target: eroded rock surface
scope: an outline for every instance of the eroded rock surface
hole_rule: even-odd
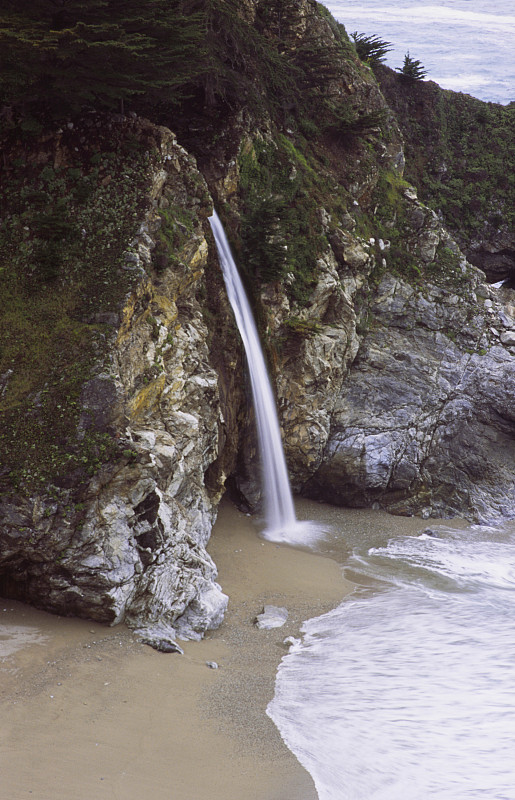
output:
[[[203,279],[209,251],[202,224],[212,208],[206,186],[193,161],[168,130],[152,128],[161,153],[149,192],[150,208],[126,254],[125,268],[135,275],[134,287],[111,322],[116,324],[108,356],[82,388],[78,438],[92,431],[107,432],[120,443],[121,458],[102,467],[88,483],[62,490],[54,502],[45,494],[28,499],[10,498],[2,506],[0,565],[9,591],[57,613],[81,615],[113,624],[125,619],[147,641],[162,649],[178,635],[192,638],[221,623],[227,600],[216,580],[216,567],[205,550],[216,515],[221,486],[206,488],[204,475],[219,453],[218,431],[222,423],[217,374],[209,362],[208,331],[196,296]],[[155,266],[155,253],[162,221],[159,210],[165,208],[172,216],[179,211],[176,224],[183,229],[173,263]]]
[[[424,516],[464,515],[478,520],[492,520],[515,515],[515,487],[513,441],[515,422],[512,400],[515,383],[515,354],[501,345],[502,318],[511,325],[493,289],[491,299],[464,297],[445,289],[427,286],[418,291],[398,278],[384,276],[369,306],[373,319],[336,402],[323,464],[304,489],[308,494],[358,506],[377,504],[396,513],[420,513]]]
[[[477,242],[451,238],[438,214],[418,202],[416,190],[402,180],[405,161],[400,130],[369,68],[361,63],[339,25],[313,0],[271,6],[263,0],[244,0],[234,39],[245,50],[244,24],[252,24],[262,43],[241,61],[264,96],[252,106],[247,95],[210,91],[192,121],[184,111],[177,120],[202,170],[169,130],[129,116],[90,117],[83,132],[79,125],[44,138],[42,158],[55,185],[69,187],[58,171],[76,181],[71,197],[74,214],[95,181],[107,191],[113,180],[114,146],[96,140],[102,131],[123,129],[129,149],[144,154],[135,177],[143,195],[129,212],[138,223],[119,260],[109,258],[104,275],[119,278],[123,300],[96,308],[94,296],[66,330],[89,325],[96,361],[79,385],[76,423],[56,448],[62,461],[53,465],[51,446],[40,476],[23,460],[15,483],[9,463],[0,465],[0,479],[7,488],[0,502],[0,585],[4,593],[61,614],[73,614],[113,624],[125,619],[146,642],[163,651],[177,651],[175,636],[196,637],[221,622],[227,602],[206,547],[223,490],[230,484],[240,502],[252,507],[260,500],[259,468],[241,347],[225,295],[206,219],[216,201],[249,286],[275,388],[293,489],[341,505],[375,506],[402,514],[461,515],[483,520],[515,515],[515,412],[515,293],[487,286],[484,274],[467,262],[461,250],[490,252],[492,277],[511,275],[513,241],[505,225],[494,225],[506,210],[502,203]],[[18,377],[15,364],[0,373],[0,400],[11,412],[22,395],[8,397]],[[266,98],[270,70],[289,63],[277,96]],[[26,404],[34,420],[42,419],[44,381]],[[28,253],[38,236],[22,220],[15,232]],[[76,252],[93,236],[93,222],[72,240]],[[407,97],[406,118],[420,118],[418,102]],[[299,95],[284,90],[302,72]],[[83,147],[86,161],[75,168],[74,153]]]

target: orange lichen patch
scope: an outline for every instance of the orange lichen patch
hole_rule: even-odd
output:
[[[120,312],[121,322],[117,335],[116,346],[119,346],[125,342],[134,324],[138,309],[139,309],[146,294],[150,300],[152,290],[152,286],[150,278],[140,283],[133,292],[131,292]],[[143,312],[148,314],[148,309]]]
[[[159,403],[162,394],[166,384],[166,375],[163,373],[141,389],[129,403],[129,414],[132,421],[146,415],[154,409]]]

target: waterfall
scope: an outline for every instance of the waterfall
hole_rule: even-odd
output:
[[[221,222],[216,212],[209,219],[214,236],[228,295],[245,349],[251,381],[262,467],[266,525],[266,534],[268,538],[290,540],[290,532],[298,526],[296,518],[283,449],[275,403],[257,330],[250,306]]]

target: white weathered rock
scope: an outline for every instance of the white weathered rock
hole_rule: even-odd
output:
[[[265,605],[264,610],[261,614],[257,615],[255,624],[258,629],[265,630],[269,630],[281,627],[286,623],[288,616],[288,611],[284,608],[271,605]]]
[[[160,149],[161,160],[150,183],[150,208],[125,254],[125,265],[138,268],[138,281],[111,322],[117,324],[107,362],[83,385],[78,435],[81,439],[95,431],[110,431],[121,442],[122,456],[99,471],[81,490],[81,524],[69,522],[58,503],[35,497],[16,508],[9,506],[2,515],[0,566],[8,559],[14,577],[19,560],[27,586],[27,597],[58,613],[79,615],[113,624],[125,619],[144,639],[160,649],[174,649],[175,636],[198,637],[205,630],[220,624],[228,601],[216,581],[217,569],[205,549],[216,515],[219,494],[206,489],[205,473],[218,455],[221,412],[217,373],[209,363],[208,331],[196,296],[209,253],[203,229],[203,218],[210,210],[207,189],[193,162],[168,130],[141,123]],[[155,209],[164,191],[168,200],[188,210],[192,224],[172,268],[162,270],[154,282],[151,261],[161,221]]]
[[[457,305],[452,302],[453,295],[440,288],[424,286],[423,295],[394,276],[385,276],[369,308],[375,322],[363,340],[357,357],[334,405],[328,439],[320,468],[304,490],[311,495],[347,505],[368,506],[374,503],[393,512],[432,515],[464,515],[476,519],[486,520],[515,515],[515,460],[513,456],[515,372],[515,359],[504,347],[489,345],[490,320],[475,311],[477,307],[470,293]]]
[[[507,346],[515,346],[515,330],[510,330],[502,333],[500,337],[502,343]]]

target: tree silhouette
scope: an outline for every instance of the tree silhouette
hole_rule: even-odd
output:
[[[427,74],[427,72],[420,61],[412,59],[408,51],[405,56],[404,63],[402,68],[396,68],[403,78],[413,81],[422,80]]]
[[[385,41],[374,35],[366,36],[366,35],[355,31],[350,34],[355,46],[358,56],[363,62],[368,63],[373,67],[378,64],[384,62],[386,53],[392,49],[391,43]]]

